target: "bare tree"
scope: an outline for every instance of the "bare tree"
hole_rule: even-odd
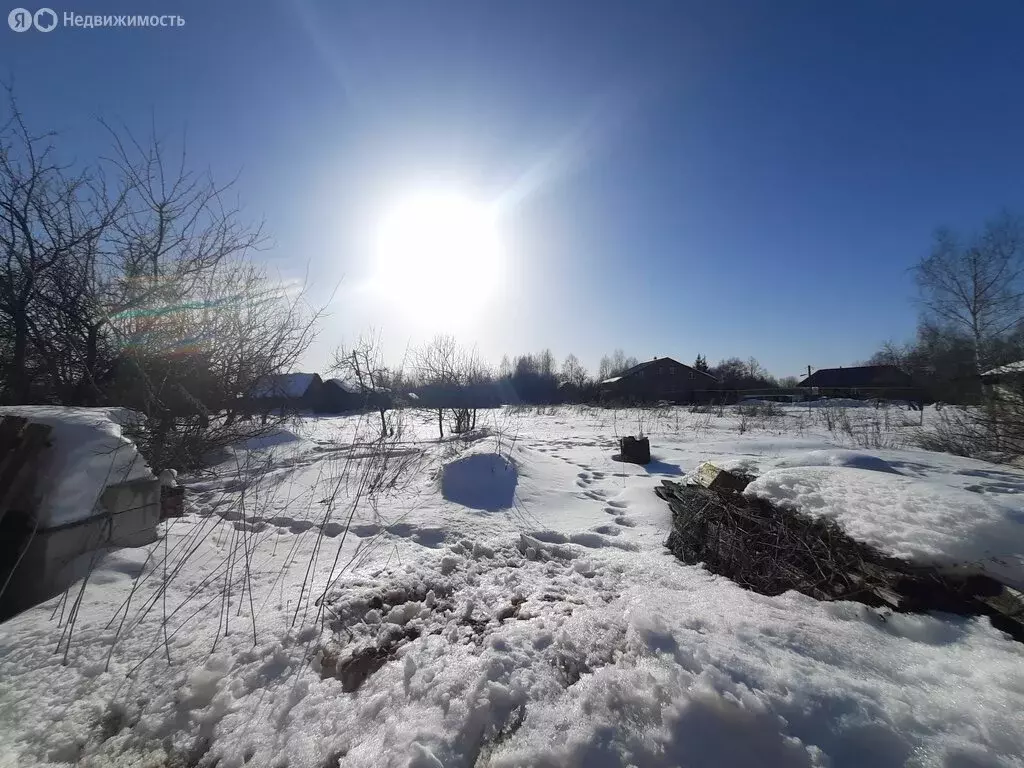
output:
[[[417,372],[423,384],[431,385],[441,390],[441,397],[444,398],[444,390],[453,390],[459,386],[461,374],[461,351],[454,337],[449,335],[439,335],[417,353],[416,360]],[[445,409],[442,398],[442,406],[437,408],[439,439],[444,437],[444,419]]]
[[[478,352],[475,349],[463,352],[462,361],[464,400],[459,405],[455,413],[455,432],[459,433],[476,428],[480,386],[485,384],[492,380],[492,373],[479,357]]]
[[[561,377],[563,382],[580,390],[585,384],[587,377],[586,371],[577,357],[573,354],[569,354],[565,359],[562,365]]]
[[[868,365],[890,365],[898,368],[902,370],[907,370],[908,357],[910,353],[909,345],[900,345],[892,341],[886,341],[879,350],[872,355],[866,363]]]
[[[973,342],[975,371],[982,373],[987,363],[986,347],[987,343],[1018,327],[1024,319],[1024,222],[1018,217],[1005,213],[986,224],[981,234],[966,243],[950,230],[937,231],[931,254],[916,264],[915,273],[921,303],[926,312],[941,324],[949,325],[968,335]]]
[[[757,359],[752,356],[746,361],[747,376],[752,379],[767,379],[767,372],[759,362]]]
[[[555,371],[555,359],[553,354],[550,349],[544,349],[537,357],[537,366],[539,375],[543,378],[553,378]]]
[[[498,377],[503,379],[511,377],[513,372],[513,367],[507,354],[502,356],[502,359],[498,371]]]
[[[272,376],[289,371],[316,337],[321,310],[308,302],[302,284],[272,278],[258,264],[225,263],[197,286],[189,300],[172,313],[132,313],[112,319],[109,327],[123,349],[112,374],[104,383],[104,392],[109,401],[132,408],[146,415],[145,427],[134,435],[154,466],[196,467],[211,449],[268,432],[293,415],[285,410],[266,414],[259,423],[239,418],[252,414],[254,391]]]
[[[53,133],[33,133],[27,125],[9,88],[7,96],[8,118],[0,129],[0,270],[0,313],[9,336],[4,363],[2,397],[6,402],[29,402],[32,380],[46,379],[50,389],[61,372],[60,365],[71,357],[67,349],[55,350],[50,342],[68,340],[54,332],[63,325],[63,297],[72,295],[86,275],[84,265],[94,256],[97,243],[114,212],[105,214],[96,206],[106,189],[85,169],[73,172],[57,160]]]
[[[598,377],[599,382],[619,375],[638,364],[638,360],[634,357],[626,355],[622,349],[617,349],[609,356],[603,356],[600,362]]]
[[[626,356],[622,349],[615,349],[611,357],[611,376],[616,376],[637,365],[639,361],[634,357],[630,356]]]
[[[474,396],[471,390],[472,386],[486,381],[490,374],[480,360],[475,350],[467,350],[461,347],[452,335],[438,335],[416,354],[417,373],[422,383],[434,390],[433,397],[437,404],[439,437],[443,439],[445,412],[451,412],[451,432],[458,434],[475,427],[476,409],[472,404]]]
[[[355,385],[361,397],[362,402],[373,406],[380,416],[382,438],[388,436],[387,409],[388,401],[382,394],[392,384],[393,374],[382,361],[380,337],[372,335],[363,336],[350,348],[339,347],[334,353],[331,371],[338,373],[341,378]]]
[[[173,456],[199,456],[214,442],[238,437],[237,410],[261,378],[289,369],[314,337],[319,311],[309,305],[301,285],[270,279],[264,270],[248,261],[248,253],[262,242],[261,228],[243,223],[238,209],[224,204],[226,187],[190,170],[183,148],[171,163],[163,144],[154,137],[144,145],[127,132],[109,131],[114,147],[112,157],[71,169],[58,163],[55,134],[32,132],[8,92],[8,119],[0,128],[0,339],[2,398],[9,402],[46,402],[124,405],[144,413],[149,421],[139,439],[155,467],[166,466]]]

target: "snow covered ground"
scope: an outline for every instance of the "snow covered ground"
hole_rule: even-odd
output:
[[[664,547],[671,514],[652,489],[665,478],[678,478],[704,460],[762,475],[749,491],[841,522],[852,534],[905,558],[988,570],[1024,583],[1024,474],[1005,467],[910,448],[919,415],[904,410],[786,407],[749,411],[510,409],[482,413],[484,429],[467,439],[438,441],[431,414],[408,414],[408,428],[383,466],[364,441],[377,416],[310,419],[250,446],[238,446],[211,475],[189,480],[188,515],[166,523],[160,540],[149,549],[112,552],[85,584],[0,626],[0,765],[153,766],[452,766],[1023,765],[1024,648],[978,617],[883,615],[856,603],[820,603],[795,592],[767,598],[673,558]],[[641,431],[651,436],[654,460],[646,468],[615,461],[617,437]]]

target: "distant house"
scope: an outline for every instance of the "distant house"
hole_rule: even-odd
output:
[[[382,387],[365,387],[356,382],[333,378],[324,382],[323,393],[321,399],[321,411],[329,413],[339,413],[369,409],[387,409],[394,406],[394,398],[390,389]]]
[[[1024,402],[1024,361],[1018,361],[994,368],[981,374],[981,378],[984,394],[989,398],[998,402],[1017,404]]]
[[[924,399],[923,389],[916,384],[910,375],[893,365],[870,365],[822,369],[816,371],[799,383],[798,388],[809,390],[808,394],[826,397],[843,397],[857,399],[878,399],[920,401]]]
[[[357,384],[335,378],[324,381],[321,407],[323,411],[329,413],[341,413],[362,409],[365,400]]]
[[[623,401],[652,402],[663,400],[675,402],[694,402],[711,398],[718,385],[717,379],[710,374],[681,363],[669,357],[662,357],[638,364],[616,376],[599,383],[602,399]]]
[[[252,408],[259,412],[268,413],[279,410],[283,411],[310,410],[323,411],[324,382],[317,373],[290,373],[272,375],[264,378],[254,387],[249,399]]]

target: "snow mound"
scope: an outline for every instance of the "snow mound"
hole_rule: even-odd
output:
[[[0,408],[0,417],[10,415],[22,416],[31,422],[49,425],[51,429],[50,448],[45,452],[38,482],[41,497],[38,509],[39,525],[45,529],[89,518],[106,486],[154,476],[131,440],[122,435],[122,425],[137,417],[129,410],[118,408],[84,408],[49,406],[12,406]]]
[[[789,457],[779,462],[778,467],[843,467],[889,473],[901,474],[886,461],[876,456],[858,451],[841,449],[829,449],[825,450],[817,450]]]
[[[875,546],[890,554],[916,562],[944,565],[977,565],[1014,583],[1024,580],[1024,514],[978,494],[940,484],[882,472],[868,472],[846,466],[814,467],[780,468],[768,471],[748,486],[745,493],[805,513],[834,519],[854,538]]]
[[[496,511],[513,507],[518,477],[516,468],[508,458],[496,453],[474,453],[451,462],[444,467],[442,479],[442,494],[445,499],[470,508],[488,511]]]

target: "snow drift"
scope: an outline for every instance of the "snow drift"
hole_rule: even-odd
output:
[[[516,468],[509,459],[496,453],[472,453],[447,464],[444,468],[442,479],[442,494],[445,499],[470,508],[488,511],[496,511],[513,507],[517,482]]]

